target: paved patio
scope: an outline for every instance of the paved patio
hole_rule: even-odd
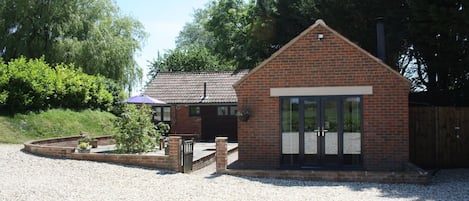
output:
[[[194,146],[194,150],[193,161],[196,161],[202,158],[212,154],[215,153],[216,147],[214,142],[195,142]],[[92,148],[91,151],[93,153],[103,153],[103,154],[112,152],[112,151],[116,150],[115,145],[100,145],[96,148]],[[164,149],[161,150],[157,149],[159,150],[153,152],[143,153],[145,155],[165,155],[165,153]],[[238,143],[227,143],[228,147],[228,150],[232,150],[238,147]]]

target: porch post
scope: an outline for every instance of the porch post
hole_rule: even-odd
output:
[[[227,154],[228,156],[227,142],[228,138],[226,137],[216,137],[215,141],[216,143],[216,173],[223,173],[227,168]]]

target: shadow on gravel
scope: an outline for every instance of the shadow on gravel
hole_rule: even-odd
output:
[[[386,198],[406,199],[415,200],[469,200],[469,169],[456,169],[452,170],[444,170],[437,172],[432,179],[432,183],[428,185],[406,184],[394,184],[372,183],[350,182],[336,182],[314,181],[293,180],[283,179],[256,178],[252,177],[240,176],[231,175],[231,176],[240,178],[255,182],[283,187],[290,188],[304,188],[313,187],[317,188],[326,187],[342,186],[346,187],[352,191],[361,192],[369,190],[378,191],[382,194],[381,197]]]
[[[209,174],[211,175],[205,177],[205,178],[210,179],[214,179],[219,177],[223,175],[224,174],[211,173],[213,174]]]
[[[178,172],[166,170],[156,169],[153,170],[157,170],[156,173],[157,175],[162,176],[166,176],[178,174]]]

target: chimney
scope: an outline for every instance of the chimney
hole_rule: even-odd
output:
[[[204,82],[204,89],[203,98],[204,100],[207,96],[207,84],[208,83]]]
[[[377,40],[377,54],[378,58],[385,62],[385,42],[384,23],[384,18],[382,17],[378,17],[377,19],[376,17],[376,22]]]
[[[207,98],[207,84],[205,81],[204,83],[203,96],[201,97],[200,102],[201,102]]]

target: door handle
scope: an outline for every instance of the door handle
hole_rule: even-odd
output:
[[[326,132],[328,132],[328,130],[327,129],[323,129],[321,133],[321,136],[325,136]]]
[[[318,128],[318,129],[312,131],[316,132],[317,136],[320,137],[321,136],[325,136],[325,133],[329,131],[327,129],[323,129],[319,127]]]
[[[316,133],[318,137],[321,136],[321,129],[319,126],[318,129],[312,131],[315,132],[316,132]]]

